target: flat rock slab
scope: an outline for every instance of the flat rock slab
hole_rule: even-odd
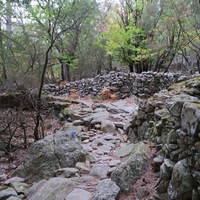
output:
[[[135,103],[134,107],[132,104],[129,104],[124,101],[118,101],[111,104],[111,105],[118,108],[119,110],[124,112],[129,113],[133,112],[134,108],[135,110],[137,106]]]
[[[134,148],[135,146],[136,148],[137,144],[130,143],[132,144],[129,144],[116,150],[117,151],[113,154],[116,156],[120,158],[121,157],[125,157],[129,155],[130,155]]]
[[[84,200],[90,200],[91,198],[91,193],[85,190],[77,188],[76,188],[71,192],[69,193],[65,199],[66,200],[81,200],[79,199]]]
[[[75,185],[75,183],[68,179],[59,177],[54,177],[56,178],[52,178],[47,181],[48,180],[42,180],[31,187],[29,189],[29,193],[28,191],[27,198],[30,200],[37,200],[41,199],[46,200],[58,200],[65,199],[65,198]]]
[[[108,164],[110,168],[111,167],[114,167],[118,165],[119,164],[121,164],[121,161],[119,160],[111,160],[111,162],[110,160]]]
[[[9,179],[4,182],[4,185],[10,185],[10,183],[15,182],[23,182],[26,180],[24,178],[18,177],[13,177]]]

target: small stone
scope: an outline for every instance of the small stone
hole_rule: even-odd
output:
[[[68,178],[76,176],[76,174],[80,171],[76,168],[72,168],[66,167],[68,168],[61,168],[55,171],[55,175],[56,177],[60,176],[66,178]]]
[[[124,123],[122,122],[114,122],[115,126],[118,128],[123,128],[124,127]]]
[[[111,150],[111,147],[110,146],[102,145],[104,146],[100,146],[99,145],[98,150],[103,151],[104,154],[109,154]]]
[[[127,142],[128,138],[128,136],[126,135],[121,135],[120,137],[120,141],[123,142]]]
[[[7,179],[7,175],[6,174],[2,174],[1,176],[0,174],[0,181],[5,181]]]
[[[109,167],[114,167],[121,163],[121,161],[119,160],[111,160],[108,164]]]
[[[74,127],[75,126],[79,126],[83,124],[82,120],[76,120],[74,121],[73,122]]]
[[[85,144],[89,143],[91,141],[88,139],[84,140],[83,139],[82,143]]]
[[[155,172],[156,172],[160,171],[160,167],[162,164],[164,159],[160,156],[156,157],[153,159],[153,167]]]
[[[86,140],[90,138],[89,135],[83,134],[81,137],[82,141],[85,140]]]
[[[104,155],[104,151],[100,149],[99,149],[95,152],[99,155]]]
[[[75,167],[79,169],[82,175],[83,174],[87,174],[91,171],[90,170],[88,167],[87,165],[86,167],[86,164],[82,162],[77,162]]]
[[[112,135],[112,134],[108,134],[106,135],[100,138],[102,138],[106,140],[114,140],[119,138],[115,136]]]
[[[116,130],[115,124],[109,120],[103,120],[101,123],[101,130],[106,133],[108,132],[112,132]]]
[[[95,124],[95,128],[98,129],[102,128],[101,127],[101,125],[99,124]]]
[[[149,194],[148,187],[146,186],[141,187],[137,188],[136,197],[137,195],[138,199],[141,199],[145,197]]]

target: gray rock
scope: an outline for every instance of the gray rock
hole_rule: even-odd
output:
[[[24,178],[18,177],[13,177],[9,179],[4,182],[4,185],[10,185],[10,183],[15,182],[23,182],[26,180]]]
[[[153,161],[153,167],[155,172],[156,172],[160,171],[160,166],[162,165],[163,161],[163,157],[159,156],[158,156],[154,158]]]
[[[12,188],[10,187],[8,187],[2,190],[0,190],[0,198],[1,200],[5,200],[10,197],[13,196],[17,197],[18,195],[16,191]]]
[[[180,117],[183,104],[184,104],[184,101],[177,101],[170,107],[170,111],[172,115],[176,117]]]
[[[123,157],[125,157],[131,154],[131,153],[134,149],[135,148],[139,145],[138,144],[134,144],[133,143],[129,144],[116,150],[117,151],[113,154],[116,156],[120,158]]]
[[[160,168],[160,178],[165,180],[169,180],[171,179],[172,171],[174,166],[174,162],[169,159],[164,159],[164,161]]]
[[[136,195],[138,199],[141,199],[149,195],[149,190],[147,186],[143,186],[138,188],[137,189]]]
[[[102,138],[98,138],[94,140],[93,139],[92,144],[94,144],[98,146],[103,146],[104,145],[110,147],[115,147],[115,146],[111,141],[107,141],[107,140]]]
[[[2,174],[1,176],[0,174],[0,181],[5,181],[7,179],[7,175],[6,174]]]
[[[72,131],[77,133],[77,134],[81,132],[82,127],[80,126],[76,126],[72,124],[74,123],[71,123],[67,122],[63,127],[61,130],[61,131],[65,131],[69,133],[69,132],[73,132]]]
[[[179,161],[175,164],[175,165],[173,169],[172,176],[168,189],[168,195],[170,200],[186,200],[191,199],[192,194],[193,182],[193,181],[190,169],[188,166],[186,159]]]
[[[101,125],[101,131],[106,132],[104,133],[111,132],[112,132],[116,130],[115,124],[109,120],[102,120]]]
[[[88,174],[90,171],[90,169],[85,163],[81,162],[77,162],[75,167],[79,169],[81,174]]]
[[[57,177],[53,178],[52,178],[47,181],[45,180],[43,180],[35,184],[31,187],[29,189],[29,193],[28,191],[27,198],[30,200],[37,200],[41,199],[48,200],[60,200],[65,198],[70,191],[75,185],[75,183],[68,179],[59,177],[60,178]]]
[[[113,106],[117,108],[118,109],[118,113],[123,113],[121,112],[129,113],[133,112],[134,109],[137,108],[137,105],[133,103],[134,104],[129,104],[125,101],[121,101],[123,100],[119,101],[118,101],[111,104]]]
[[[114,167],[122,163],[121,162],[120,160],[111,160],[111,162],[110,160],[108,164],[109,166],[110,167]]]
[[[54,135],[50,135],[41,140],[38,141],[33,144],[28,151],[28,153],[23,165],[20,166],[15,173],[16,174],[22,177],[25,177],[33,181],[37,181],[46,178],[53,177],[56,170],[60,168],[67,167],[74,167],[78,161],[85,161],[86,157],[86,154],[77,139],[73,134],[63,131],[59,131]]]
[[[23,195],[27,194],[28,189],[28,185],[25,183],[17,182],[13,182],[12,181],[11,186],[17,193],[19,195],[23,194]]]
[[[104,179],[106,180],[102,180],[98,185],[96,189],[95,196],[94,194],[93,200],[113,200],[117,199],[117,197],[120,191],[120,188],[114,183],[116,182],[114,182],[109,179]]]
[[[120,188],[120,189],[126,193],[129,193],[133,184],[144,174],[148,167],[148,155],[145,149],[145,144],[142,142],[141,142],[132,150],[131,154],[127,160],[123,163],[116,167],[116,169],[112,172],[111,176],[111,180],[113,180]]]
[[[90,172],[90,175],[93,176],[97,177],[101,179],[103,179],[107,178],[107,176],[109,168],[107,164],[95,164],[92,168]]]
[[[109,113],[104,109],[100,110],[98,110],[98,112],[91,113],[88,115],[82,118],[82,119],[86,125],[88,125],[92,124],[94,126],[97,124],[102,124],[100,123],[104,120],[108,120],[109,118]]]
[[[12,196],[7,199],[5,200],[21,200],[21,198],[20,197],[16,197]]]
[[[76,188],[71,192],[69,193],[65,199],[66,200],[81,200],[79,199],[84,200],[90,200],[91,198],[91,193],[84,190],[82,189]]]
[[[111,147],[106,145],[103,145],[98,147],[98,151],[101,151],[105,154],[109,154],[111,150]]]
[[[55,171],[54,175],[57,177],[60,176],[58,177],[68,178],[76,176],[79,171],[79,170],[75,168],[71,168],[67,167],[69,168],[61,168]]]
[[[188,134],[191,136],[197,136],[200,131],[200,104],[199,102],[193,103],[195,102],[185,102],[182,109],[181,116],[181,125],[183,130]]]

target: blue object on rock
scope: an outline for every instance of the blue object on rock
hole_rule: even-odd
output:
[[[76,134],[75,130],[74,132],[73,130],[70,134],[72,135],[70,136],[75,136]]]

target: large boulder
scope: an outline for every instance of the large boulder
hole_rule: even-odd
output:
[[[19,166],[15,173],[19,176],[33,181],[37,181],[46,178],[53,177],[54,173],[58,168],[69,167],[74,167],[77,162],[81,162],[85,161],[86,157],[86,152],[84,151],[77,138],[74,134],[75,132],[70,133],[65,131],[59,131],[53,135],[50,135],[41,140],[38,141],[33,144],[28,151],[27,156],[23,164]]]
[[[178,161],[175,165],[173,169],[172,176],[168,189],[169,200],[190,200],[192,195],[193,184],[193,180],[190,167],[188,166],[187,161],[185,158],[184,160]]]
[[[65,198],[69,192],[73,189],[75,185],[74,182],[69,179],[58,177],[60,178],[57,177],[53,178],[52,178],[47,181],[48,180],[42,180],[37,183],[33,184],[33,186],[29,188],[28,195],[27,193],[27,198],[30,200],[37,200],[41,199],[46,200],[56,200],[65,199]]]
[[[129,157],[125,162],[121,164],[112,172],[111,176],[111,180],[115,182],[120,188],[123,192],[128,193],[131,191],[131,188],[134,183],[145,173],[148,167],[148,153],[147,153],[145,144],[142,142],[141,142],[137,144],[139,145],[133,146],[133,147],[132,151]]]
[[[95,196],[94,194],[93,200],[113,200],[117,199],[117,197],[120,191],[120,189],[113,181],[109,179],[104,179],[106,180],[102,180],[98,185],[96,189]]]

